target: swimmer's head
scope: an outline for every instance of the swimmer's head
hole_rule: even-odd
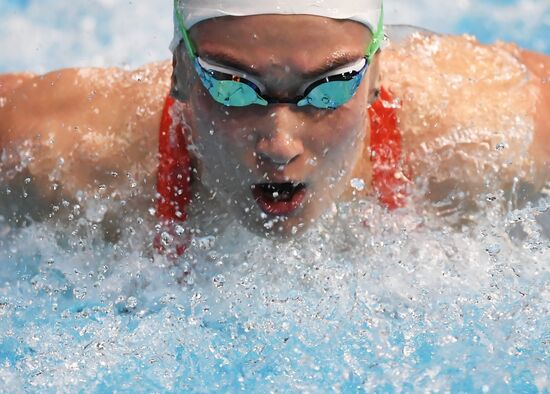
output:
[[[368,103],[373,100],[378,74],[377,67],[378,57],[368,55],[374,36],[369,24],[356,18],[333,18],[322,15],[306,15],[305,6],[297,16],[281,12],[258,13],[241,17],[214,15],[192,19],[182,16],[192,27],[183,31],[186,35],[174,49],[173,93],[183,103],[196,161],[197,174],[202,183],[232,210],[246,227],[257,233],[289,237],[306,228],[348,189],[352,178],[359,176],[370,184],[368,152],[369,134]],[[322,100],[315,101],[315,97],[302,106],[299,101],[320,86],[337,105],[322,106]],[[265,99],[266,103],[250,102],[243,90],[253,85],[259,101]],[[180,4],[199,8],[210,1],[184,1]],[[219,94],[227,94],[228,101],[219,100]],[[228,4],[246,3],[235,1]]]

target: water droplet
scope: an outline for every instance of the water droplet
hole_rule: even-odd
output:
[[[167,232],[162,232],[161,235],[161,241],[164,246],[169,246],[174,240],[174,238]]]
[[[363,191],[365,188],[365,183],[362,179],[356,178],[355,178],[351,180],[351,185],[355,190],[359,191]]]
[[[492,244],[486,248],[487,253],[492,257],[496,257],[501,251],[501,246],[498,244]]]
[[[197,303],[201,302],[203,296],[202,295],[200,292],[196,292],[198,293],[194,293],[191,300],[193,304],[199,304]]]
[[[223,287],[225,283],[225,278],[222,274],[218,274],[220,275],[216,275],[213,279],[213,282],[216,287],[219,288]]]
[[[101,203],[92,200],[88,202],[85,214],[87,219],[91,222],[100,223],[103,219],[108,210],[107,206]]]
[[[318,158],[315,157],[311,158],[307,160],[307,164],[314,167],[317,166],[318,162],[317,164],[317,159]]]
[[[73,294],[75,298],[80,300],[84,299],[87,293],[87,289],[85,288],[76,288],[74,289],[73,290]]]
[[[138,301],[136,297],[131,296],[130,298],[129,296],[126,302],[126,308],[129,309],[134,309],[137,307],[138,303]]]

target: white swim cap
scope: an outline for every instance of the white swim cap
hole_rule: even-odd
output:
[[[367,26],[373,33],[377,30],[383,16],[383,0],[174,0],[174,7],[177,7],[182,17],[185,29],[189,30],[193,26],[202,21],[213,18],[225,16],[246,16],[268,14],[295,15],[300,14],[321,16],[336,19],[348,19],[357,21]],[[176,19],[174,38],[171,45],[173,51],[182,39],[181,33]]]

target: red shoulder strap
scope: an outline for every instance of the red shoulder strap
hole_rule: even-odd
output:
[[[382,88],[378,99],[369,109],[371,128],[371,160],[373,167],[372,185],[379,198],[380,202],[390,209],[396,209],[405,205],[407,193],[408,177],[404,172],[404,165],[402,157],[402,138],[398,127],[397,112],[399,104],[394,101],[391,95],[386,89]]]
[[[175,236],[174,229],[178,222],[184,222],[188,219],[186,209],[190,200],[191,161],[183,128],[180,122],[174,122],[171,114],[171,110],[175,100],[170,96],[166,99],[162,114],[159,135],[159,160],[157,180],[157,191],[158,195],[156,207],[157,216],[163,223],[165,232],[171,236]],[[162,242],[162,236],[158,236],[155,240],[155,248],[163,253],[167,249]],[[179,256],[183,254],[187,245],[180,245],[176,243],[174,252]]]

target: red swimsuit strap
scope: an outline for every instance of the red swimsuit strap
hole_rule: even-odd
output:
[[[157,179],[157,197],[156,209],[157,217],[161,220],[165,230],[173,237],[174,227],[177,222],[184,222],[188,219],[186,209],[190,200],[191,161],[183,128],[180,122],[174,122],[171,113],[175,100],[169,96],[166,100],[162,114],[159,135],[159,161]],[[162,245],[161,235],[155,239],[155,248],[160,251],[167,249]],[[174,253],[179,256],[184,253],[186,246],[176,244]]]
[[[185,221],[187,218],[186,208],[190,199],[190,186],[191,162],[188,150],[186,138],[181,123],[174,124],[170,111],[174,103],[174,98],[168,97],[162,114],[159,141],[159,162],[157,182],[157,191],[159,197],[157,203],[157,215],[160,219],[167,220],[176,220]]]
[[[371,125],[371,140],[370,145],[373,170],[372,185],[381,203],[389,209],[395,209],[405,206],[408,186],[408,175],[403,172],[408,172],[404,166],[402,152],[402,138],[398,126],[397,111],[399,105],[387,90],[382,87],[379,98],[369,109],[369,113]]]

